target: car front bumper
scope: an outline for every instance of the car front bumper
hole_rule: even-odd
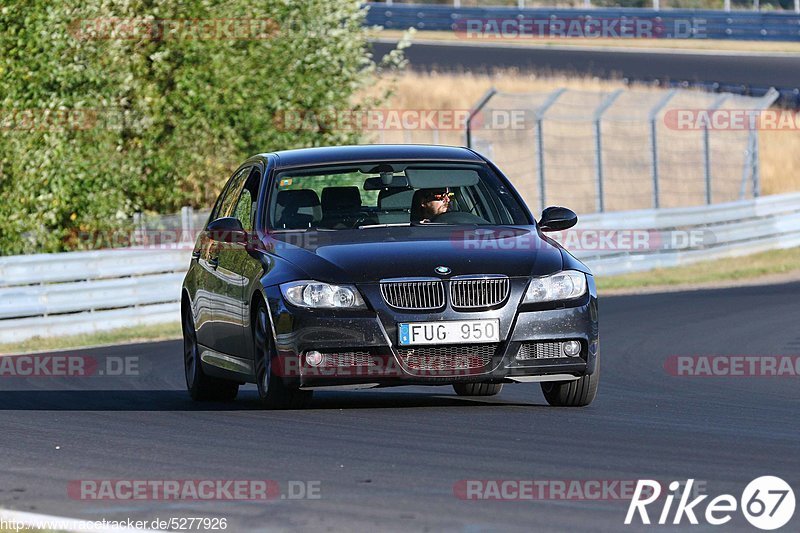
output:
[[[430,314],[406,314],[390,308],[381,301],[377,286],[358,286],[372,309],[340,311],[298,309],[286,303],[277,287],[268,287],[267,295],[277,346],[277,357],[273,363],[273,372],[283,377],[288,385],[306,388],[341,388],[407,385],[442,385],[463,382],[493,382],[566,380],[594,373],[599,348],[597,298],[592,277],[588,275],[589,293],[571,306],[556,305],[546,308],[519,305],[525,284],[514,286],[509,299],[500,309],[472,313],[456,312],[449,308]],[[491,344],[450,345],[446,347],[398,345],[397,324],[401,322],[486,319],[497,318],[500,322],[500,342]],[[558,352],[561,342],[575,340],[581,343],[580,355],[570,357]],[[312,350],[325,354],[325,365],[315,367],[308,364],[305,355]]]

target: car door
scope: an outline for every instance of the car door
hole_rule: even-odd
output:
[[[227,324],[232,317],[238,316],[234,304],[228,299],[225,272],[219,272],[220,252],[228,243],[215,240],[212,234],[206,230],[201,237],[201,247],[198,262],[200,268],[198,272],[198,289],[196,297],[198,308],[203,310],[202,314],[211,316],[198,326],[198,342],[216,351],[224,351]],[[238,169],[229,181],[213,210],[209,222],[227,216],[235,206],[251,167]]]
[[[218,351],[241,358],[250,358],[248,341],[249,309],[249,286],[262,270],[260,262],[253,256],[248,248],[252,241],[256,205],[261,175],[261,169],[259,164],[248,168],[235,199],[220,216],[225,216],[237,218],[248,235],[248,241],[244,243],[225,242],[218,245],[217,266],[215,271],[219,288],[218,303],[214,310],[214,328]]]
[[[215,347],[214,309],[219,305],[219,296],[221,289],[218,277],[216,273],[219,243],[213,240],[206,227],[201,233],[192,255],[192,259],[197,261],[198,267],[195,271],[195,284],[196,290],[193,298],[194,316],[198,342],[206,347]],[[229,207],[241,174],[247,170],[238,170],[228,181],[219,196],[210,215],[208,224],[220,217],[225,207]]]

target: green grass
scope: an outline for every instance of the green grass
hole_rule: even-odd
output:
[[[95,333],[70,336],[47,338],[33,338],[22,342],[6,344],[0,344],[0,354],[7,354],[87,347],[91,346],[177,339],[181,337],[181,329],[180,322],[118,329]]]
[[[666,286],[709,284],[731,281],[756,279],[765,276],[796,273],[800,276],[800,247],[791,249],[770,251],[741,257],[721,259],[672,268],[657,269],[652,271],[597,278],[598,290],[627,289]]]

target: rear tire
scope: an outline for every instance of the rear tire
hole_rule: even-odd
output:
[[[285,383],[281,377],[274,372],[273,365],[275,358],[275,351],[266,307],[263,301],[259,301],[256,311],[253,330],[256,366],[256,375],[259,400],[264,409],[301,409],[307,407],[313,396],[313,391],[289,387]]]
[[[184,361],[187,389],[193,401],[233,401],[238,393],[239,383],[212,377],[205,374],[202,368],[193,317],[189,308],[184,310],[182,323],[184,346]]]
[[[595,372],[590,375],[581,377],[576,380],[559,382],[545,382],[541,383],[542,391],[547,402],[552,406],[575,407],[582,407],[591,404],[595,398],[597,393],[599,382],[599,358],[596,363]]]
[[[457,383],[452,386],[458,396],[493,396],[499,393],[503,387],[503,383]]]

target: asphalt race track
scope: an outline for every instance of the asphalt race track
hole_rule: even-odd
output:
[[[106,519],[207,516],[228,518],[230,531],[330,530],[455,531],[636,531],[643,525],[623,526],[628,501],[610,500],[483,501],[457,499],[453,487],[461,480],[634,480],[646,477],[666,481],[700,479],[711,497],[728,492],[738,498],[748,481],[763,475],[779,475],[796,489],[800,486],[799,377],[677,377],[666,374],[664,364],[669,355],[775,355],[800,353],[800,284],[601,298],[601,350],[603,378],[598,399],[588,409],[547,408],[537,384],[507,385],[499,396],[486,400],[456,398],[449,387],[318,393],[310,410],[273,412],[258,410],[253,389],[247,387],[233,404],[193,404],[184,393],[180,341],[122,346],[73,352],[98,359],[137,357],[139,376],[0,378],[1,508],[95,520]],[[320,498],[261,502],[88,501],[67,497],[68,482],[83,479],[234,479],[276,479],[285,493],[290,481],[319,481]],[[695,531],[756,531],[737,513],[725,527],[679,527]],[[785,530],[797,531],[798,512]],[[654,521],[661,512],[660,505],[650,513]],[[675,530],[670,524],[655,530]]]
[[[556,48],[485,45],[478,46],[454,43],[442,43],[436,44],[414,43],[405,52],[412,69],[480,72],[500,68],[515,68],[525,71],[547,72],[597,76],[603,78],[628,78],[634,80],[660,79],[696,82],[711,82],[767,88],[773,86],[780,88],[800,88],[800,54],[749,55],[730,53],[673,53],[661,51],[627,51]],[[394,48],[393,43],[377,42],[372,45],[377,58]]]

